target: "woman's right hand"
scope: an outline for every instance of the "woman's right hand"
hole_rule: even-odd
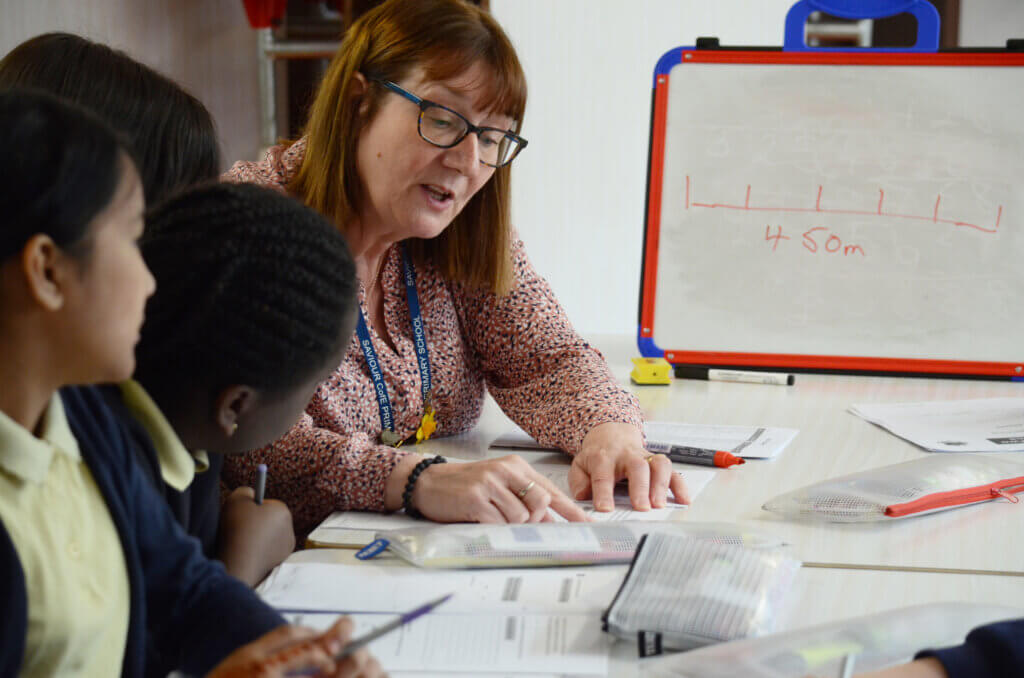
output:
[[[550,521],[549,508],[570,521],[587,521],[585,513],[577,504],[516,454],[476,462],[433,464],[422,471],[414,487],[412,505],[429,519],[440,522],[519,523]],[[396,466],[388,483],[386,509],[395,510],[401,507],[401,495],[410,472],[423,457],[412,453]]]
[[[334,659],[351,637],[353,625],[349,618],[343,617],[322,635],[308,628],[288,625],[277,628],[254,641],[238,649],[227,657],[208,674],[206,678],[282,678],[297,674],[324,676],[339,678],[387,678],[378,662],[364,649],[359,650],[339,662]]]

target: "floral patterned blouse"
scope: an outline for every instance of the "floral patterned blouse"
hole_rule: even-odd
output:
[[[457,434],[473,427],[480,416],[485,386],[505,413],[540,442],[575,454],[590,429],[604,422],[623,422],[642,427],[642,415],[636,398],[617,384],[600,353],[577,335],[546,281],[535,272],[518,237],[513,244],[514,285],[505,297],[446,280],[431,266],[416,268],[416,285],[424,318],[433,384],[431,398],[436,411],[437,436]],[[223,477],[229,487],[253,483],[258,463],[268,464],[267,496],[284,500],[292,510],[297,530],[304,534],[335,509],[383,510],[384,488],[390,472],[409,451],[379,444],[381,425],[371,377],[355,335],[340,365],[317,389],[301,420],[280,440],[253,453],[227,457]],[[415,433],[423,411],[420,377],[403,279],[401,248],[396,244],[386,253],[381,275],[384,298],[383,324],[395,348],[394,352],[370,324],[369,330],[392,402],[396,432],[404,438]],[[306,144],[300,140],[289,148],[273,147],[262,162],[237,162],[226,175],[226,180],[261,184],[282,190],[300,166]],[[365,314],[363,286],[359,287],[359,302]]]

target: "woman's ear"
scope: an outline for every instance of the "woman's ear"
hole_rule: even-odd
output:
[[[369,82],[365,75],[358,71],[354,73],[352,81],[351,93],[353,97],[360,97],[368,91]]]
[[[232,385],[223,389],[214,401],[214,415],[217,428],[227,437],[233,436],[238,429],[240,418],[256,404],[257,394],[253,388],[243,385]]]
[[[352,78],[350,94],[353,99],[359,99],[359,115],[364,118],[369,108],[369,104],[367,100],[364,96],[369,88],[369,81],[362,73],[357,71]]]
[[[71,260],[56,244],[49,235],[35,234],[23,247],[20,258],[22,273],[29,293],[34,301],[46,311],[56,311],[62,308],[66,300],[66,288],[70,274],[75,274],[71,269]]]

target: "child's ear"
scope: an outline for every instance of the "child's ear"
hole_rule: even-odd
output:
[[[214,413],[216,425],[227,438],[234,435],[238,428],[239,419],[256,404],[256,392],[253,388],[243,385],[232,385],[223,389],[214,401],[215,412]]]
[[[62,308],[66,300],[66,287],[69,275],[73,274],[70,259],[47,234],[35,234],[25,245],[22,250],[20,260],[26,286],[32,298],[40,306],[49,311],[56,311]]]

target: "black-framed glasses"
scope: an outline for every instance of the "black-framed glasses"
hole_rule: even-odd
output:
[[[521,150],[527,146],[528,141],[510,131],[490,127],[476,126],[459,113],[438,103],[422,99],[392,82],[374,78],[372,80],[418,105],[420,109],[418,120],[418,132],[422,139],[435,146],[442,148],[451,148],[457,145],[470,133],[475,133],[478,137],[479,158],[481,163],[496,168],[506,165],[512,161]]]

